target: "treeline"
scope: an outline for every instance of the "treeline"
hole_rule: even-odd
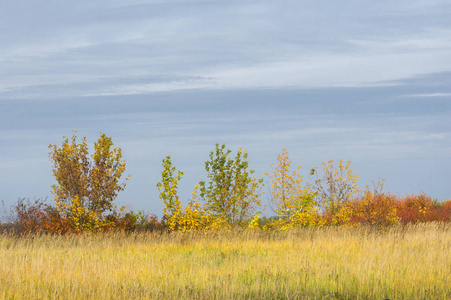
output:
[[[205,164],[208,179],[196,185],[187,207],[182,206],[177,189],[183,173],[174,167],[169,156],[163,159],[161,177],[157,185],[164,207],[162,220],[158,221],[157,216],[142,212],[125,212],[125,207],[117,207],[114,202],[119,192],[125,189],[129,176],[120,182],[126,166],[120,147],[115,149],[111,137],[102,134],[94,146],[94,154],[89,156],[86,136],[79,143],[75,134],[70,139],[65,137],[61,145],[49,145],[54,177],[57,183],[51,186],[54,199],[51,204],[39,199],[20,199],[9,211],[9,223],[2,223],[2,228],[11,228],[18,232],[30,233],[41,232],[62,234],[67,233],[100,232],[115,230],[135,231],[140,230],[201,230],[226,227],[246,227],[258,229],[284,230],[295,227],[316,226],[350,226],[362,224],[379,227],[411,223],[436,221],[451,222],[451,200],[439,202],[426,194],[399,196],[383,191],[384,181],[380,180],[362,188],[357,185],[358,177],[350,167],[351,162],[339,161],[337,166],[333,160],[322,163],[322,169],[312,168],[308,180],[303,179],[300,166],[293,167],[286,149],[282,149],[270,171],[261,178],[254,177],[254,170],[249,168],[247,152],[239,149],[235,155],[223,145],[217,144]],[[261,215],[265,211],[276,216],[269,218]],[[268,199],[267,204],[262,203],[262,199]]]

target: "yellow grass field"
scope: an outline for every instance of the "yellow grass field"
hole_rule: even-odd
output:
[[[288,232],[266,232],[247,230],[239,230],[203,233],[121,233],[86,236],[40,236],[16,237],[6,234],[0,235],[0,299],[233,299],[451,299],[451,225],[435,224],[422,224],[408,227],[394,227],[382,233],[366,228],[319,228],[295,230]]]

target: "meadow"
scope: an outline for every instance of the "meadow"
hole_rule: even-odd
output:
[[[177,189],[184,172],[177,170],[168,155],[162,162],[161,180],[155,184],[164,208],[162,218],[143,211],[127,211],[114,202],[119,192],[124,190],[129,177],[120,183],[126,165],[119,148],[113,148],[112,138],[102,134],[94,145],[95,153],[89,157],[86,137],[79,143],[75,134],[71,139],[65,138],[61,146],[50,145],[50,158],[56,183],[52,185],[53,201],[20,198],[9,210],[3,207],[6,223],[0,223],[0,299],[451,299],[451,200],[439,201],[425,194],[399,196],[383,191],[384,181],[379,180],[361,189],[357,184],[358,177],[350,167],[350,162],[328,160],[321,169],[312,168],[304,181],[300,166],[293,168],[285,147],[262,179],[253,176],[254,171],[248,168],[247,152],[239,149],[234,158],[224,144],[217,144],[205,164],[207,176],[196,185],[187,205],[183,206]],[[273,216],[262,216],[267,206]],[[268,206],[261,201],[266,197]]]
[[[343,226],[295,228],[288,231],[240,229],[180,232],[157,231],[147,232],[54,235],[46,234],[13,235],[5,232],[0,235],[0,299],[171,299],[451,299],[451,224],[432,222],[412,225],[399,225],[380,230],[363,226]]]

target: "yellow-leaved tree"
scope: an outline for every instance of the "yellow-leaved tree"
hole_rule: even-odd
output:
[[[277,156],[277,165],[271,164],[272,172],[264,174],[269,177],[270,183],[269,185],[271,206],[280,219],[280,225],[283,229],[295,226],[300,226],[313,225],[317,220],[315,208],[315,199],[314,194],[307,186],[303,184],[303,179],[300,173],[301,165],[293,170],[290,169],[292,163],[288,155],[286,148],[283,148],[281,153]]]
[[[316,168],[312,169],[310,175],[316,175],[316,179],[309,185],[316,194],[316,198],[321,209],[325,213],[330,216],[332,224],[345,224],[349,222],[353,213],[353,207],[351,200],[361,191],[357,184],[358,175],[354,175],[353,171],[350,167],[351,161],[344,162],[340,159],[337,167],[334,166],[334,161],[333,159],[323,163],[323,173],[321,179],[318,175]]]
[[[118,182],[125,170],[126,163],[122,158],[121,148],[113,148],[113,140],[103,133],[94,145],[94,154],[89,156],[86,137],[81,138],[81,143],[77,142],[77,137],[75,132],[71,139],[65,137],[61,146],[49,144],[51,150],[49,154],[53,167],[53,175],[58,183],[51,186],[60,217],[68,222],[74,231],[78,232],[85,231],[98,231],[107,227],[113,227],[117,218],[118,211],[113,202],[120,191],[124,190],[126,182]]]

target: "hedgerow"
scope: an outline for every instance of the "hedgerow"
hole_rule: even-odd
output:
[[[350,226],[363,225],[382,228],[394,225],[436,221],[446,223],[451,222],[451,200],[440,202],[425,194],[400,196],[383,191],[384,183],[383,179],[362,189],[357,185],[358,177],[351,168],[351,161],[339,160],[337,167],[332,159],[324,163],[321,171],[314,168],[309,171],[310,177],[306,179],[301,175],[301,166],[293,167],[285,147],[277,157],[276,163],[271,165],[271,171],[264,174],[264,178],[257,178],[249,167],[247,152],[239,149],[234,159],[224,144],[217,144],[205,164],[208,182],[202,181],[195,187],[188,205],[183,207],[177,189],[183,173],[174,167],[169,156],[163,159],[161,178],[157,185],[164,207],[162,220],[158,221],[157,216],[142,212],[125,212],[125,208],[116,206],[115,200],[119,192],[124,190],[130,176],[120,181],[127,167],[120,148],[115,148],[111,137],[102,134],[94,145],[94,154],[89,156],[86,136],[79,143],[75,133],[71,139],[65,137],[61,146],[50,144],[50,158],[56,183],[52,185],[53,201],[20,198],[12,208],[10,221],[1,225],[0,230],[13,230],[24,233],[42,232],[55,234],[103,232],[117,230],[127,231],[148,230],[183,231],[238,227],[266,230],[285,230],[297,227],[322,226]],[[262,202],[265,198],[269,200],[267,213],[274,217],[263,216]],[[266,183],[266,194],[263,189]]]

